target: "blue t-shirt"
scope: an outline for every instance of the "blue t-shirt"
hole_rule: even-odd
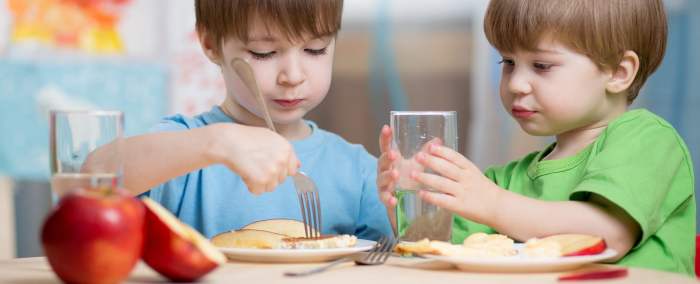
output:
[[[295,152],[301,163],[301,168],[317,185],[322,208],[322,234],[353,234],[363,239],[377,240],[381,235],[393,235],[385,208],[379,200],[376,185],[376,159],[360,145],[353,145],[336,135],[318,128],[315,123],[308,121],[313,133],[305,139],[292,142]],[[291,177],[271,192],[256,196],[250,193],[241,177],[223,165],[217,164],[194,171],[166,182],[143,194],[160,203],[184,222],[196,229],[209,238],[221,232],[238,229],[254,221],[276,218],[288,218],[301,220],[301,213],[295,189]],[[193,117],[178,115],[167,117],[152,130],[155,132],[186,130],[205,126],[216,123],[233,123],[216,105],[212,110]]]

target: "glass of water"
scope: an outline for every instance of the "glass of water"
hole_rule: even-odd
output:
[[[89,190],[111,190],[121,185],[122,170],[123,117],[123,113],[119,111],[103,111],[99,110],[73,111],[52,110],[50,114],[50,153],[51,185],[52,191],[60,197],[76,189]]]
[[[392,148],[401,156],[395,162],[394,167],[400,173],[396,184],[395,193],[398,200],[396,211],[397,222],[396,226],[399,240],[404,241],[416,241],[426,238],[431,240],[450,241],[452,226],[452,214],[448,211],[423,201],[417,195],[417,190],[430,190],[430,188],[416,182],[410,178],[411,171],[430,172],[429,168],[425,170],[415,159],[415,155],[422,151],[427,151],[427,143],[436,143],[456,150],[458,145],[457,130],[457,119],[455,111],[391,111],[390,123],[393,130]]]

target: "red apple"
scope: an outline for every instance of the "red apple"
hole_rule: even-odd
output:
[[[603,252],[607,247],[603,238],[596,236],[580,234],[562,234],[558,235],[555,235],[543,238],[541,241],[551,241],[559,243],[561,247],[561,252],[562,256],[568,256],[591,255]]]
[[[146,206],[146,237],[143,255],[143,260],[152,268],[164,276],[174,281],[184,281],[188,282],[196,280],[226,261],[225,256],[220,252],[205,238],[195,230],[180,221],[162,206],[148,198],[144,198],[143,202]]]
[[[41,241],[50,265],[59,278],[68,283],[118,283],[127,277],[141,256],[143,241],[144,219],[144,207],[138,200],[119,190],[115,191],[80,190],[64,196],[47,218],[42,228]]]

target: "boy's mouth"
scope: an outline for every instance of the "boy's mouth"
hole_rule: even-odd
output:
[[[514,117],[519,118],[528,118],[535,114],[537,112],[535,111],[534,111],[519,107],[513,107],[511,111]]]
[[[295,99],[289,100],[279,99],[275,99],[274,102],[280,106],[286,108],[294,107],[301,103],[304,100],[302,99]]]

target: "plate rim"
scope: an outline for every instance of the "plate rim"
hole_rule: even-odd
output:
[[[306,256],[311,256],[329,254],[341,254],[365,251],[372,249],[376,243],[376,241],[357,238],[357,242],[353,247],[341,248],[310,249],[270,249],[248,248],[215,247],[224,254],[229,253],[240,255],[263,256],[273,256],[277,255],[288,256],[297,256],[301,257]]]

